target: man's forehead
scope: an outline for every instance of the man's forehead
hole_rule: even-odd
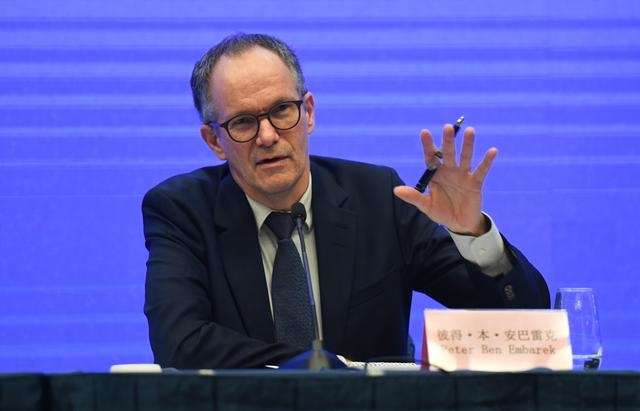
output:
[[[210,90],[213,100],[217,102],[220,111],[234,111],[242,107],[235,107],[239,105],[244,106],[247,100],[257,99],[261,101],[260,97],[271,97],[275,100],[284,97],[293,99],[296,95],[296,86],[294,78],[289,68],[276,53],[264,48],[257,46],[236,54],[222,56],[214,67],[211,73]],[[277,101],[262,101],[263,104],[271,104]]]

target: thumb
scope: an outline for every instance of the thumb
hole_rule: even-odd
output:
[[[430,195],[422,195],[420,192],[413,188],[408,186],[398,186],[393,189],[395,195],[402,200],[417,207],[421,211],[424,213],[427,213],[430,207]]]

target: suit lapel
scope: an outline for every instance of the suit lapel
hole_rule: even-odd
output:
[[[244,194],[230,174],[222,179],[216,202],[216,208],[215,221],[222,259],[225,269],[225,273],[247,333],[251,337],[267,341],[274,341],[273,323],[270,308],[255,219]]]
[[[312,204],[314,220],[314,229],[318,262],[323,329],[323,333],[327,348],[335,352],[339,352],[342,346],[349,304],[356,251],[356,223],[355,214],[343,207],[347,199],[347,194],[336,182],[330,174],[312,162],[313,188]]]

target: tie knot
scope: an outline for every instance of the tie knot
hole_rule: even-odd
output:
[[[275,212],[271,212],[265,221],[267,225],[276,236],[278,240],[290,238],[294,228],[294,223],[292,217],[290,213]]]

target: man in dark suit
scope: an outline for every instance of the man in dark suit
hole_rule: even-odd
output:
[[[354,360],[403,355],[407,346],[407,333],[412,290],[423,292],[449,307],[549,307],[549,295],[544,279],[527,260],[501,237],[491,219],[481,212],[481,186],[497,151],[491,148],[475,171],[471,170],[474,130],[466,128],[460,161],[456,163],[452,125],[445,126],[443,133],[442,162],[425,195],[404,185],[390,168],[308,155],[308,137],[314,127],[314,98],[307,89],[296,57],[285,44],[269,36],[240,34],[223,40],[197,63],[191,79],[195,103],[202,120],[201,135],[214,154],[226,163],[171,178],[149,191],[143,202],[144,229],[148,251],[145,312],[148,317],[151,343],[156,361],[164,367],[191,368],[259,367],[270,364],[277,365],[306,349],[291,343],[277,331],[276,290],[272,282],[277,270],[279,241],[269,223],[271,212],[287,212],[299,201],[308,209],[303,235],[309,252],[312,291],[316,298],[320,331],[328,350]],[[425,161],[433,161],[437,150],[429,131],[421,131]]]

